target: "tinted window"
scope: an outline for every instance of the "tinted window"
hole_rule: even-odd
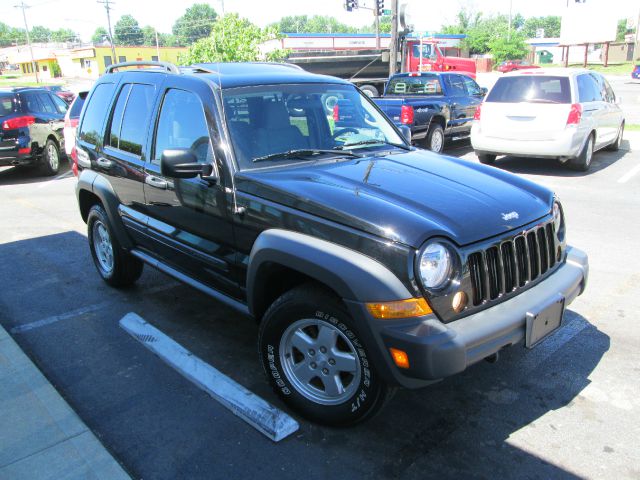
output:
[[[192,93],[171,88],[166,94],[164,98],[157,127],[155,148],[154,163],[159,163],[163,151],[167,149],[184,148],[192,149],[200,163],[212,163],[213,155],[208,128],[202,105],[198,97]]]
[[[561,77],[530,75],[527,75],[499,78],[486,99],[487,102],[511,103],[529,102],[536,103],[571,103],[571,93],[569,77]]]
[[[71,108],[70,115],[69,113],[70,118],[79,118],[82,108],[85,102],[87,96],[87,92],[80,92],[72,104],[70,108]]]
[[[584,74],[577,77],[578,89],[579,102],[583,103],[584,102],[600,101],[604,99],[601,94],[600,87],[595,79],[592,75],[588,74]]]
[[[464,85],[464,81],[462,76],[456,75],[445,75],[445,82],[447,86],[449,95],[454,96],[467,95],[466,89]]]
[[[27,111],[31,113],[44,113],[44,108],[35,93],[25,93],[21,95],[22,101],[26,107]]]
[[[427,95],[442,95],[442,88],[438,76],[431,74],[423,74],[418,77],[396,77],[390,81],[386,93],[400,95],[408,94]]]
[[[68,108],[68,104],[62,100],[62,99],[55,95],[52,95],[51,98],[52,99],[58,113],[63,114],[65,114]]]
[[[472,95],[473,96],[482,94],[482,92],[480,88],[476,82],[472,79],[471,78],[466,76],[462,76],[463,81],[468,95]]]
[[[0,94],[0,116],[6,116],[14,111],[14,96],[10,94]]]
[[[432,56],[436,56],[435,48],[432,48],[432,44],[423,44],[422,49],[422,57],[426,59]],[[419,44],[415,44],[412,48],[412,53],[415,58],[420,58],[420,48]]]
[[[38,93],[38,97],[45,113],[53,114],[58,113],[56,108],[52,100],[50,95],[47,93]]]
[[[102,141],[102,129],[105,119],[108,114],[107,110],[109,105],[116,85],[112,83],[101,83],[94,88],[84,113],[79,133],[80,139],[95,145]]]
[[[120,130],[121,132],[122,120],[124,111],[131,89],[132,84],[125,84],[121,89],[112,114],[111,117],[111,123],[108,135],[108,141],[106,143],[116,148],[119,148]]]
[[[604,77],[600,77],[606,91],[606,95],[607,101],[611,103],[615,103],[616,99],[615,94],[612,88],[605,78]]]
[[[118,148],[136,155],[141,155],[149,124],[149,118],[153,104],[154,94],[154,87],[150,85],[133,84],[127,101],[120,131],[119,146]]]

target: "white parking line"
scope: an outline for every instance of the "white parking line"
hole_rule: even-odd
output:
[[[248,390],[213,367],[197,357],[166,335],[148,323],[142,318],[134,313],[129,313],[120,320],[120,326],[131,335],[185,377],[212,396],[232,412],[274,441],[279,441],[298,430],[299,424],[291,417]]]
[[[39,183],[37,187],[39,189],[40,189],[58,180],[73,176],[73,172],[72,171],[68,171],[55,177],[54,178],[44,182]]]
[[[640,165],[638,165],[629,171],[624,175],[618,179],[618,183],[625,183],[629,180],[634,176],[640,172]]]
[[[29,323],[16,326],[10,330],[12,334],[21,333],[58,322],[64,320],[99,310],[108,306],[109,302],[103,302],[96,304],[87,306],[62,314],[49,317]]]

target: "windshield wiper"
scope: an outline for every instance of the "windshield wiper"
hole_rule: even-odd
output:
[[[371,139],[369,140],[365,140],[343,145],[335,148],[338,149],[345,149],[352,146],[371,145],[380,144],[387,145],[399,148],[406,150],[413,150],[408,146],[403,144],[399,144],[388,142],[384,140],[379,140]]]
[[[277,159],[302,158],[308,157],[321,154],[329,154],[361,158],[361,156],[350,151],[346,150],[342,150],[342,148],[335,149],[296,149],[283,152],[274,153],[254,158],[253,163]]]

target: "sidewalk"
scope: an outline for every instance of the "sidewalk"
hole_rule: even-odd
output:
[[[0,325],[0,480],[25,479],[75,479],[129,479],[129,477],[88,428]]]

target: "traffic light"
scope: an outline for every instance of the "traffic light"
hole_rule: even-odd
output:
[[[384,7],[384,0],[376,0],[375,13],[378,16],[382,16],[384,13],[385,8]]]
[[[346,10],[346,11],[350,12],[358,8],[358,5],[357,0],[345,0],[345,4],[344,6]]]

